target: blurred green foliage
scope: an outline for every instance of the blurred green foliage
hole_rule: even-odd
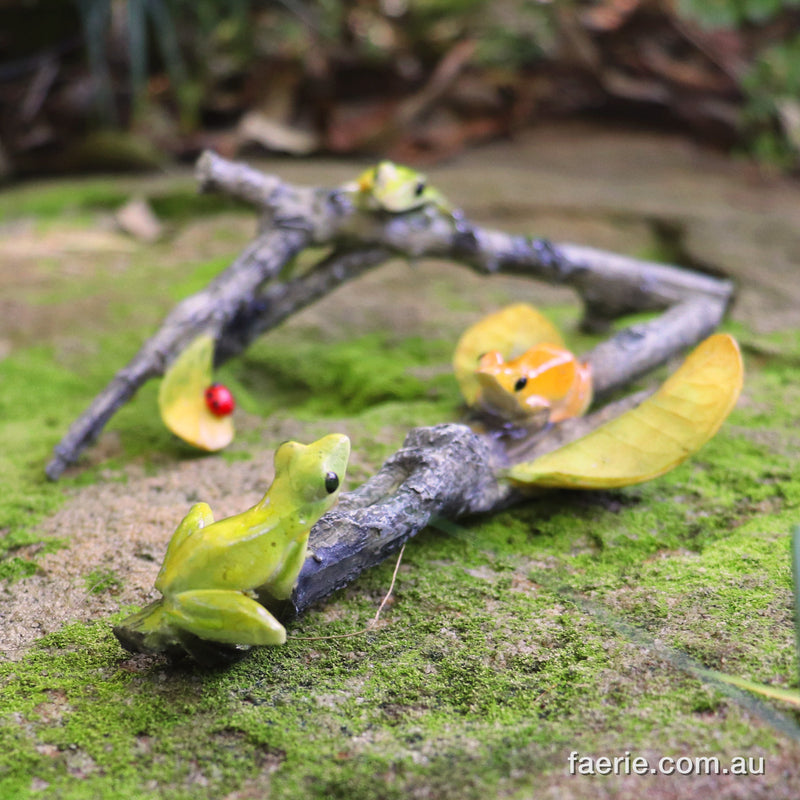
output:
[[[744,113],[744,122],[748,129],[753,152],[761,160],[786,168],[796,165],[800,154],[800,33],[793,38],[768,48],[759,55],[743,79],[743,87],[748,98]]]
[[[557,61],[564,41],[570,38],[564,29],[586,12],[615,11],[611,4],[585,0],[333,0],[73,0],[81,18],[87,59],[94,77],[98,104],[106,121],[118,122],[112,65],[126,56],[133,117],[146,110],[148,76],[158,71],[166,75],[183,131],[197,127],[211,89],[243,82],[254,64],[298,63],[306,76],[325,73],[320,64],[337,61],[348,66],[380,66],[415,85],[451,47],[466,37],[477,42],[474,66],[511,72],[551,59]],[[761,159],[787,167],[797,166],[800,125],[795,99],[800,95],[800,40],[797,36],[800,0],[679,0],[672,6],[642,2],[638,9],[644,14],[675,15],[706,30],[737,33],[744,68],[737,77],[742,97],[742,131],[747,148]],[[114,42],[124,46],[115,52]]]
[[[678,11],[680,15],[699,22],[709,28],[721,28],[734,29],[747,24],[763,24],[774,18],[782,11],[789,8],[795,8],[800,4],[800,0],[678,0]]]
[[[766,44],[756,47],[742,76],[740,86],[745,99],[741,118],[744,137],[749,151],[761,162],[789,170],[797,167],[800,154],[800,34],[796,33],[798,27],[789,23],[782,27],[789,32],[789,39],[779,33],[778,38],[762,37]],[[800,8],[800,0],[679,0],[678,9],[683,16],[708,28],[738,30],[774,24],[780,30],[779,22],[786,12]]]

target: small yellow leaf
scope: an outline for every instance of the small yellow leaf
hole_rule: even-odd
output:
[[[525,462],[511,467],[506,474],[514,482],[524,486],[556,487],[584,489],[609,488],[634,484],[660,476],[678,465],[702,447],[717,431],[736,403],[743,383],[743,366],[737,342],[728,334],[716,334],[703,341],[687,358],[683,364],[653,395],[638,406],[603,425],[584,437],[530,462]]]
[[[202,335],[193,341],[179,356],[166,372],[159,389],[158,402],[162,420],[172,432],[189,443],[201,449],[215,451],[225,447],[233,440],[234,430],[231,416],[218,417],[211,413],[205,399],[205,392],[212,382],[214,339],[209,335]]]
[[[499,351],[504,360],[514,359],[540,343],[546,342],[563,347],[563,341],[560,333],[547,318],[530,305],[521,303],[509,306],[485,317],[468,328],[460,338],[453,355],[453,369],[465,400],[470,405],[474,404],[479,392],[479,383],[475,374],[480,356],[490,351]]]

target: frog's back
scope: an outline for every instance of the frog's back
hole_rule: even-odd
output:
[[[275,536],[281,520],[257,513],[255,508],[219,521],[207,527],[197,529],[187,536],[175,550],[170,549],[162,569],[163,578],[160,582],[163,591],[177,592],[187,587],[196,588],[200,583],[205,588],[252,588],[246,584],[260,585],[262,574],[269,575],[273,564],[279,560],[281,549],[277,538],[268,539]],[[263,564],[263,570],[254,570],[260,574],[253,583],[254,564]],[[274,548],[275,557],[271,552]]]

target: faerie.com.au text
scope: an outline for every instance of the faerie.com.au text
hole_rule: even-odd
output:
[[[764,757],[734,756],[729,759],[721,759],[715,756],[666,756],[655,759],[632,755],[630,751],[618,756],[602,756],[582,755],[577,751],[571,751],[568,757],[568,771],[570,775],[743,775],[765,775],[765,761]]]

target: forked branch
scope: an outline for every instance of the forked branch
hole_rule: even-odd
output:
[[[596,327],[635,311],[661,311],[653,320],[625,328],[583,356],[591,364],[596,397],[619,388],[709,335],[719,324],[734,293],[731,282],[671,266],[637,260],[586,247],[484,229],[432,205],[401,214],[364,211],[343,190],[298,187],[207,152],[198,161],[197,174],[202,191],[221,191],[254,206],[260,215],[259,234],[240,256],[206,288],[178,304],[130,363],[119,372],[67,432],[46,471],[55,480],[99,434],[110,418],[149,379],[161,375],[192,339],[205,332],[215,337],[218,364],[242,352],[253,340],[305,306],[394,256],[443,258],[485,274],[510,273],[574,288],[584,303],[587,321]],[[497,477],[499,468],[532,452],[541,453],[585,433],[636,400],[628,400],[584,418],[561,423],[511,451],[462,425],[453,424],[412,430],[403,446],[364,486],[342,497],[338,506],[315,526],[309,543],[316,556],[306,562],[287,614],[296,614],[390,554],[435,518],[448,519],[501,508],[518,498],[512,489]],[[331,253],[303,275],[281,283],[275,276],[304,248],[323,245]]]
[[[261,214],[259,234],[237,259],[207,287],[178,304],[128,365],[121,369],[58,443],[46,471],[55,480],[98,436],[111,417],[150,378],[161,376],[189,342],[204,332],[215,337],[217,364],[241,352],[256,338],[308,304],[393,256],[446,258],[482,273],[512,273],[573,287],[583,300],[588,317],[594,323],[611,320],[633,311],[669,309],[650,323],[625,329],[587,355],[593,367],[597,395],[620,387],[704,337],[718,325],[733,294],[732,283],[675,267],[646,262],[572,244],[552,245],[546,240],[487,230],[430,206],[404,214],[385,214],[360,211],[341,190],[298,187],[208,152],[198,160],[197,175],[202,191],[220,191],[253,205]],[[311,245],[332,247],[332,254],[303,276],[283,284],[274,279],[299,252]]]

